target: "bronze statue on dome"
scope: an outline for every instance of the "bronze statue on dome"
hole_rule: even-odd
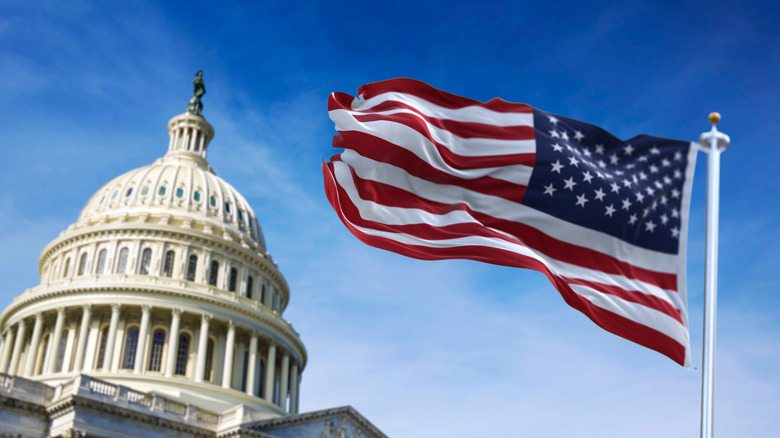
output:
[[[195,77],[193,81],[193,91],[194,95],[191,99],[188,104],[188,113],[202,117],[202,111],[203,105],[200,99],[206,92],[203,80],[203,74],[202,70],[197,72]]]

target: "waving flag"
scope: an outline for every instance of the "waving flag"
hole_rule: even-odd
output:
[[[338,132],[332,146],[345,149],[322,166],[328,200],[348,229],[364,243],[411,257],[429,260],[459,258],[537,270],[545,274],[569,305],[581,311],[602,328],[666,355],[683,366],[691,366],[685,283],[685,247],[689,201],[697,149],[694,143],[642,135],[623,141],[596,126],[539,110],[530,106],[496,99],[484,103],[450,94],[411,79],[394,79],[361,86],[357,98],[337,92],[329,97],[329,112]]]

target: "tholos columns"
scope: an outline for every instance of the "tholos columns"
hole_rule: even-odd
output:
[[[247,370],[248,375],[246,380],[247,382],[246,392],[251,396],[256,396],[256,385],[255,380],[257,372],[256,371],[257,357],[258,335],[257,331],[253,331],[250,341],[249,348],[249,360]]]
[[[231,388],[232,382],[233,360],[234,355],[235,333],[236,324],[232,321],[229,321],[229,326],[226,343],[224,359],[224,365],[222,387],[227,389]]]
[[[120,304],[112,304],[111,307],[112,311],[106,345],[103,360],[103,372],[110,372],[112,369],[114,347],[116,339],[117,327],[120,314],[121,306]]]
[[[275,344],[271,344],[268,351],[267,359],[265,368],[265,372],[264,393],[263,397],[268,403],[273,403],[274,385],[274,380],[276,348]]]
[[[74,370],[80,372],[82,371],[84,360],[84,354],[91,316],[91,305],[87,304],[82,306],[83,310],[76,350],[75,357]]]
[[[26,326],[24,320],[19,320],[16,338],[14,345],[12,354],[11,361],[8,371],[9,374],[17,374],[17,369],[21,353],[22,347],[23,342],[26,335]]]
[[[290,402],[289,413],[298,413],[298,391],[299,387],[298,364],[294,360],[291,366],[290,393]]]
[[[201,382],[204,380],[205,364],[207,353],[207,348],[209,327],[210,315],[203,314],[199,334],[199,341],[195,374],[195,382]]]
[[[43,324],[43,315],[39,312],[35,317],[35,322],[32,336],[25,364],[23,376],[25,377],[29,377],[33,375],[35,365],[37,361],[40,341]]]
[[[172,312],[172,320],[171,324],[168,344],[169,348],[164,377],[172,377],[173,375],[178,353],[178,345],[180,321],[182,310],[178,309],[174,309]]]
[[[65,317],[65,311],[64,307],[59,307],[57,310],[57,314],[51,347],[50,351],[51,351],[50,357],[46,365],[47,369],[46,371],[51,374],[57,372],[57,365],[60,353],[60,346],[62,338],[62,333]]]
[[[149,305],[142,305],[142,316],[138,336],[136,354],[134,359],[133,370],[133,374],[139,374],[143,371],[144,357],[144,353],[146,350],[146,344],[151,308]]]
[[[282,357],[281,367],[280,386],[278,405],[286,410],[287,392],[288,388],[289,368],[289,354],[285,351]]]

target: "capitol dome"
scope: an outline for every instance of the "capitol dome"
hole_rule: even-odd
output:
[[[0,371],[54,386],[62,384],[82,375],[130,388],[141,394],[157,393],[186,406],[193,404],[205,409],[205,417],[240,404],[274,417],[298,412],[301,373],[308,357],[297,332],[282,316],[290,298],[289,286],[267,251],[261,227],[248,201],[211,169],[205,157],[215,130],[200,114],[198,93],[187,112],[172,118],[168,124],[170,138],[167,153],[152,164],[128,172],[108,182],[89,199],[75,222],[44,248],[39,261],[40,285],[24,292],[0,315]]]

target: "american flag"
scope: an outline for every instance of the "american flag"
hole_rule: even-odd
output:
[[[495,99],[484,103],[447,93],[412,79],[393,79],[361,86],[358,99],[344,93],[332,93],[329,99],[329,112],[338,132],[332,146],[345,149],[323,165],[326,193],[331,204],[347,228],[364,243],[411,257],[429,260],[459,258],[537,270],[545,274],[566,301],[604,329],[664,354],[683,366],[691,366],[685,283],[685,242],[691,186],[697,148],[693,143],[643,135],[622,141],[599,127],[516,103]]]

